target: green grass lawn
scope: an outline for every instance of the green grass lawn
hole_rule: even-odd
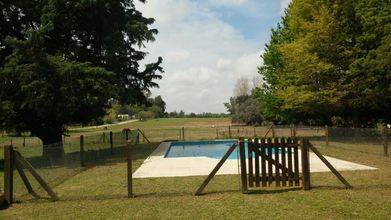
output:
[[[206,195],[196,197],[191,195],[206,177],[151,178],[134,180],[134,191],[137,198],[127,198],[126,171],[126,163],[120,158],[100,166],[91,167],[54,188],[62,200],[54,203],[46,200],[29,200],[17,203],[8,209],[0,211],[0,219],[146,219],[171,219],[175,218],[184,219],[252,219],[256,218],[281,219],[389,219],[391,207],[391,159],[378,155],[352,151],[341,147],[336,144],[326,147],[320,143],[315,143],[322,152],[327,155],[379,168],[375,171],[356,171],[342,172],[343,176],[355,187],[349,190],[343,189],[341,185],[331,173],[316,173],[311,175],[313,189],[309,191],[304,191],[300,189],[277,188],[271,187],[256,194],[244,195],[239,192],[239,177],[235,175],[216,176],[205,190]],[[136,159],[133,163],[134,170],[141,165],[143,161],[155,148],[158,144],[141,145],[134,149]]]
[[[222,134],[223,130],[228,130],[228,127],[231,123],[230,118],[162,118],[160,119],[155,119],[151,120],[130,122],[123,124],[119,124],[108,126],[107,128],[101,127],[90,127],[86,129],[75,129],[69,128],[69,136],[65,137],[65,144],[71,144],[78,145],[80,135],[89,136],[105,136],[108,140],[108,133],[111,131],[115,133],[119,133],[125,128],[129,128],[132,130],[139,129],[143,130],[147,137],[152,141],[162,141],[168,139],[179,139],[180,132],[183,126],[187,129],[185,133],[186,139],[214,139],[216,136],[216,128],[222,128],[218,131]],[[43,143],[36,137],[11,137],[5,136],[0,138],[0,149],[5,145],[11,145],[18,147],[22,147],[24,142],[26,147],[40,147]],[[266,133],[263,131],[259,130],[259,133]],[[0,160],[3,156],[1,153]]]
[[[162,129],[167,128],[178,128],[185,127],[199,127],[222,126],[228,126],[231,122],[231,118],[162,118],[156,119],[151,120],[130,122],[125,124],[114,125],[107,127],[107,130],[114,131],[121,131],[125,128],[136,129],[136,128],[145,129],[158,128]],[[87,133],[102,132],[106,130],[101,127],[97,128],[91,128],[79,130],[79,129],[72,130],[70,127],[70,134],[83,134]]]
[[[389,219],[391,207],[391,159],[382,156],[382,144],[360,143],[345,143],[331,142],[329,147],[324,146],[324,142],[312,141],[326,155],[379,168],[375,171],[342,171],[343,175],[355,188],[347,191],[331,173],[316,173],[311,175],[313,190],[304,192],[300,189],[278,188],[273,187],[265,189],[256,194],[244,195],[239,192],[239,175],[216,176],[205,190],[206,195],[196,197],[191,195],[206,177],[150,178],[133,180],[136,198],[127,198],[126,165],[121,146],[113,157],[82,169],[78,166],[43,168],[38,170],[45,179],[53,179],[54,190],[62,200],[53,203],[46,199],[37,200],[29,196],[16,196],[20,201],[8,209],[0,211],[0,219],[134,219],[171,219],[175,218],[196,219],[226,219],[251,219],[258,218],[287,219]],[[182,119],[158,119],[111,126],[106,130],[102,128],[93,128],[71,131],[71,137],[66,137],[65,153],[77,152],[79,148],[79,135],[85,135],[85,150],[107,148],[107,141],[102,146],[101,133],[110,131],[119,132],[124,128],[141,128],[154,143],[138,145],[134,150],[133,168],[135,171],[157,146],[162,139],[179,139],[179,131],[185,126],[185,140],[192,140],[222,138],[227,132],[231,120],[224,118],[186,118]],[[35,138],[26,139],[26,147],[18,147],[25,157],[40,155],[41,150],[40,144]],[[232,127],[232,135],[251,136],[255,133],[262,137],[267,131],[265,127],[254,131],[252,127],[241,129],[238,133],[237,128]],[[287,136],[290,132],[289,128],[276,130],[277,135]],[[21,186],[20,178],[15,190],[19,193]],[[13,143],[21,143],[22,138],[13,138]],[[9,138],[2,138],[0,142],[10,142]],[[67,176],[64,181],[56,177]],[[3,154],[0,146],[0,161]],[[77,159],[69,162],[79,163]],[[0,179],[4,175],[0,170]],[[39,191],[40,195],[46,196],[43,192]]]

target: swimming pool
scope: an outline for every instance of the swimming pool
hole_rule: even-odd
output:
[[[165,154],[165,158],[189,157],[207,157],[217,159],[221,159],[227,151],[237,140],[225,140],[223,141],[210,141],[188,142],[172,142],[169,147]],[[237,153],[238,147],[230,156],[228,159],[237,159]],[[247,142],[245,145],[247,149],[247,146]],[[246,155],[247,151],[246,149]]]

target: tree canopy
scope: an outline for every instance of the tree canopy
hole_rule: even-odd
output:
[[[28,130],[42,139],[45,144],[61,141],[61,136],[65,124],[74,122],[83,123],[90,121],[105,114],[105,109],[110,104],[109,100],[116,100],[122,104],[147,103],[146,94],[150,88],[159,86],[155,81],[161,78],[158,72],[163,72],[160,65],[163,60],[159,57],[155,63],[147,64],[143,69],[139,64],[147,54],[141,50],[145,42],[153,41],[158,31],[149,27],[154,22],[154,18],[146,18],[136,9],[132,0],[82,0],[75,1],[61,0],[8,0],[0,2],[2,9],[0,13],[0,72],[1,86],[0,90],[1,106],[0,120],[5,127],[20,130]]]
[[[264,64],[258,69],[266,84],[258,90],[258,98],[262,104],[265,117],[273,120],[289,122],[306,119],[315,119],[327,123],[332,116],[340,116],[352,121],[357,126],[375,119],[391,119],[391,114],[389,110],[391,106],[390,94],[391,76],[390,62],[385,61],[390,57],[391,33],[391,5],[389,0],[337,0],[329,1],[293,0],[285,15],[275,30],[272,30],[271,40],[266,46],[267,50],[263,56]]]
[[[250,87],[250,83],[248,79],[243,77],[238,79],[235,85],[233,93],[233,97],[230,97],[230,102],[224,104],[231,116],[232,122],[234,123],[252,125],[259,125],[263,122],[263,117],[261,114],[260,106],[258,105],[255,94],[255,90]]]

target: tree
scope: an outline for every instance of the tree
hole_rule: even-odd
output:
[[[234,97],[245,96],[245,95],[249,95],[251,91],[249,79],[245,78],[246,77],[242,77],[237,80],[237,81],[234,88]]]
[[[255,90],[250,91],[249,80],[245,78],[240,78],[237,82],[234,89],[234,96],[230,98],[230,103],[224,103],[224,104],[231,116],[232,122],[237,123],[243,123],[253,125],[260,124],[263,120],[261,113],[260,106],[257,101],[255,95]]]
[[[389,56],[390,34],[390,15],[391,7],[388,0],[373,1],[343,0],[326,1],[294,0],[276,31],[273,30],[271,40],[264,55],[264,64],[259,70],[267,83],[258,92],[258,96],[267,115],[277,120],[279,116],[292,120],[313,119],[322,119],[325,123],[329,122],[332,116],[341,116],[353,119],[355,126],[360,126],[364,121],[368,121],[372,118],[390,118],[389,110],[391,101],[386,94],[390,91],[389,64],[386,60]]]
[[[235,108],[236,104],[235,103],[235,99],[234,97],[230,97],[230,102],[228,103],[224,103],[224,105],[227,109],[227,110],[231,116],[232,115],[235,114],[236,110]]]
[[[0,22],[0,75],[2,87],[0,88],[1,104],[6,111],[1,113],[0,119],[7,120],[7,125],[18,130],[29,130],[46,144],[60,142],[65,124],[73,122],[84,123],[104,115],[109,99],[116,99],[121,104],[146,103],[145,95],[150,89],[159,85],[154,81],[162,77],[158,73],[163,71],[160,65],[163,59],[159,58],[156,63],[147,64],[144,69],[140,69],[139,62],[145,57],[146,53],[139,50],[146,42],[154,40],[157,30],[148,28],[155,20],[151,18],[146,18],[136,10],[132,0],[113,1],[115,0],[75,1],[58,0],[30,1],[26,0],[12,1],[1,1]],[[14,39],[6,41],[6,37]]]
[[[13,54],[8,57],[4,68],[1,69],[0,80],[1,84],[0,93],[0,104],[6,108],[5,115],[4,112],[0,113],[2,122],[5,123],[7,128],[14,128],[18,132],[29,130],[33,134],[39,137],[45,145],[56,143],[61,143],[64,125],[70,123],[85,123],[102,115],[105,113],[104,109],[107,105],[107,100],[111,97],[113,88],[110,81],[114,74],[102,68],[94,67],[87,63],[81,63],[66,61],[56,56],[49,55],[44,52],[41,45],[42,37],[37,33],[32,33],[31,37],[27,40],[23,41],[12,41],[15,48]],[[63,150],[62,148],[56,148],[48,151],[44,151],[44,154],[59,157]]]
[[[271,39],[269,43],[265,45],[265,53],[262,54],[263,64],[258,70],[264,83],[260,85],[260,87],[256,88],[256,96],[258,101],[261,106],[262,115],[268,120],[278,122],[287,123],[291,123],[293,119],[291,111],[282,108],[283,99],[278,96],[277,92],[279,88],[278,85],[281,77],[281,73],[284,68],[284,58],[279,48],[282,45],[291,41],[291,37],[288,26],[290,6],[282,17],[282,21],[277,24],[277,28],[271,30]]]
[[[150,107],[149,106],[148,111],[152,113],[153,117],[154,118],[158,118],[163,116],[165,114],[161,111],[163,110],[159,107],[160,106],[154,105]]]
[[[160,95],[156,97],[155,97],[154,101],[154,105],[158,106],[161,110],[161,112],[164,114],[159,117],[162,117],[164,115],[166,108],[166,104]]]

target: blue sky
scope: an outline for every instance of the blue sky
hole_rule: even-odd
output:
[[[289,0],[148,0],[146,4],[137,3],[136,7],[147,17],[154,17],[156,21],[153,27],[158,29],[159,33],[156,37],[156,41],[147,44],[145,50],[149,53],[145,62],[155,61],[158,56],[162,56],[164,60],[163,67],[165,71],[163,79],[159,81],[160,89],[152,89],[153,96],[161,95],[167,104],[167,111],[180,111],[200,113],[205,112],[226,112],[223,102],[228,102],[232,95],[234,86],[239,78],[247,78],[251,80],[258,76],[256,67],[262,64],[261,54],[270,36],[270,29],[275,27],[281,16],[284,8],[289,4]]]

